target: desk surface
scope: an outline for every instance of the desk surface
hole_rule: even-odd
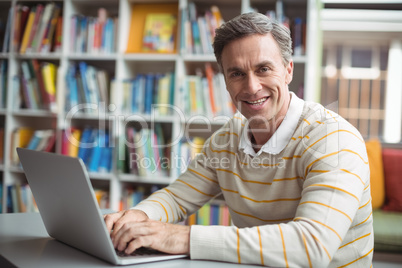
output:
[[[113,266],[113,265],[60,242],[50,237],[47,233],[39,213],[16,213],[14,214],[0,214],[0,267],[97,267],[162,267],[167,268],[171,267],[180,268],[201,268],[208,266],[222,268],[249,268],[258,266],[226,263],[210,261],[201,261],[186,259],[182,259],[127,266]]]

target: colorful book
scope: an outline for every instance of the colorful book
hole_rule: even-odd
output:
[[[19,52],[22,54],[24,54],[29,44],[28,44],[30,36],[34,22],[35,18],[36,10],[36,6],[32,7],[29,13],[28,19],[25,27],[24,32],[22,39],[20,48]]]
[[[33,72],[36,79],[35,80],[36,85],[40,94],[40,106],[43,108],[47,109],[51,108],[49,106],[50,100],[46,90],[46,87],[42,73],[42,69],[41,65],[37,59],[33,59],[29,61],[29,63],[30,67]]]
[[[149,13],[146,17],[143,40],[143,44],[142,48],[144,52],[172,53],[174,52],[175,38],[176,16],[172,14],[168,13]]]
[[[50,52],[56,29],[57,22],[59,18],[61,12],[61,8],[59,4],[55,4],[53,8],[53,12],[48,23],[44,34],[41,43],[38,47],[38,51],[46,53]]]
[[[43,4],[39,4],[36,6],[36,10],[34,19],[29,37],[25,53],[28,52],[33,52],[31,48],[31,46],[35,37],[37,33],[39,23],[41,19],[44,10],[44,6]]]
[[[27,50],[27,51],[34,52],[39,52],[40,50],[40,46],[44,37],[45,33],[46,30],[51,19],[51,18],[55,4],[52,2],[46,4],[41,15],[38,19],[36,32],[32,39],[32,41],[29,46]]]
[[[146,114],[151,114],[152,102],[153,98],[154,82],[154,78],[155,78],[154,74],[150,73],[149,73],[145,75],[145,90],[144,107],[144,111],[142,111]]]
[[[56,85],[57,67],[55,64],[46,62],[42,64],[42,75],[46,91],[47,97],[46,99],[49,100],[49,110],[53,112],[57,112],[56,93]]]

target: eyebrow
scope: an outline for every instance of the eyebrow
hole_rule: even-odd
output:
[[[273,64],[273,62],[269,60],[264,61],[260,62],[253,66],[257,69],[265,66],[272,66]],[[241,71],[242,73],[243,69],[242,68],[236,67],[230,67],[225,71],[228,73],[232,72]]]

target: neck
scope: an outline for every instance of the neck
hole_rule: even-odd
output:
[[[288,110],[290,104],[291,96],[289,93],[289,98],[283,105],[281,111],[268,121],[264,121],[250,125],[249,126],[249,134],[250,140],[253,146],[254,150],[258,151],[263,145],[269,141],[269,140],[274,134],[284,119]]]

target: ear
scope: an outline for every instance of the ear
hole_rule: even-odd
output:
[[[286,74],[285,81],[287,85],[292,81],[293,77],[293,62],[294,61],[290,60],[286,67]]]

